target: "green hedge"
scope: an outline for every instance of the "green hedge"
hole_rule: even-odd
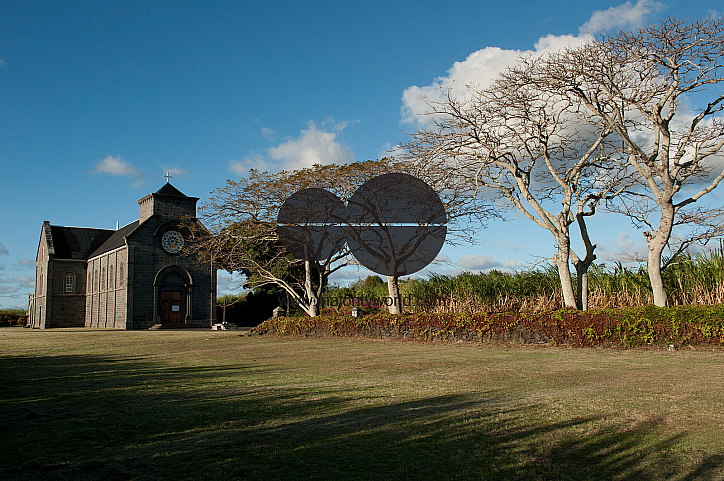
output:
[[[724,345],[724,306],[685,306],[670,308],[649,307],[641,308],[580,311],[569,309],[536,313],[494,313],[410,314],[394,315],[383,313],[366,314],[356,318],[349,315],[327,315],[315,317],[284,317],[268,319],[253,331],[257,334],[343,336],[355,336],[425,340],[458,340],[478,342],[493,341],[579,346],[603,346],[624,347],[651,346]]]

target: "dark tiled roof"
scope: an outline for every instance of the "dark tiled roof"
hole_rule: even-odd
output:
[[[101,245],[90,254],[87,258],[92,258],[125,245],[124,237],[132,233],[139,226],[139,221],[137,220],[129,224],[112,233],[112,235]]]
[[[114,232],[113,230],[103,229],[56,226],[50,226],[53,245],[56,258],[67,259],[87,259],[89,255],[111,237]]]
[[[167,183],[157,191],[156,194],[160,194],[185,197],[187,196],[181,192],[176,188],[169,183]]]

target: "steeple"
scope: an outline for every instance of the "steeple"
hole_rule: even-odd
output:
[[[157,215],[171,219],[181,219],[191,217],[196,217],[196,204],[199,198],[193,197],[188,197],[168,182],[154,193],[149,194],[138,201],[139,205],[139,221],[142,223],[153,215]]]

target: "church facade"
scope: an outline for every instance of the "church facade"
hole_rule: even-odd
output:
[[[139,200],[139,219],[117,230],[56,226],[47,221],[43,223],[36,259],[35,293],[30,295],[28,314],[30,328],[68,327],[91,327],[129,329],[146,329],[155,325],[175,327],[209,327],[216,320],[216,268],[207,261],[203,263],[194,256],[184,255],[182,249],[191,231],[187,227],[191,222],[201,227],[196,217],[197,198],[187,196],[167,182],[161,189]]]

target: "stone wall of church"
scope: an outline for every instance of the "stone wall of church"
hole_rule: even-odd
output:
[[[86,265],[84,260],[58,259],[51,259],[48,264],[47,275],[47,282],[48,296],[52,301],[46,310],[46,322],[45,327],[84,327]]]
[[[130,327],[127,322],[128,260],[127,248],[125,246],[87,260],[87,283],[85,305],[85,327],[93,327],[126,329]]]
[[[48,303],[46,302],[48,270],[48,253],[46,245],[41,238],[36,259],[35,287],[34,294],[30,297],[29,307],[30,311],[31,327],[36,328],[45,328]]]

